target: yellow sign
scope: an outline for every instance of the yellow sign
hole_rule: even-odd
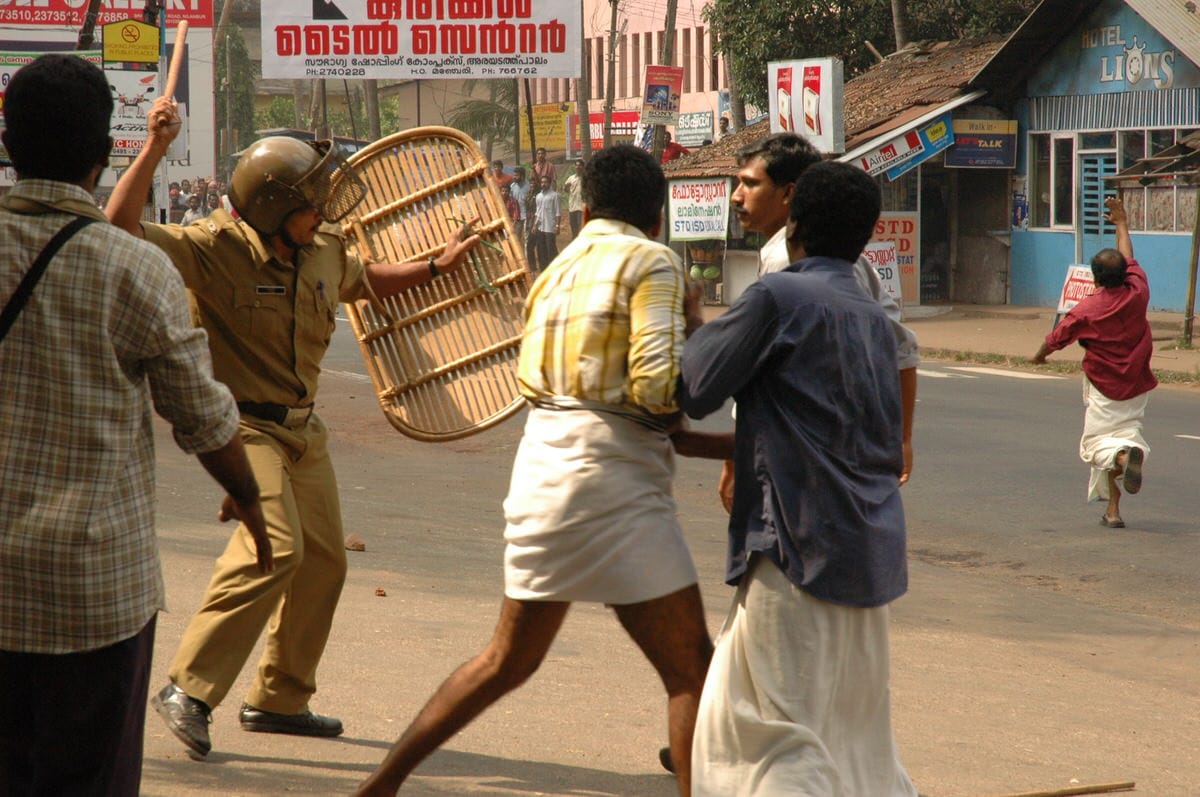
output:
[[[574,112],[575,103],[549,103],[533,105],[533,123],[536,136],[536,145],[552,151],[565,149],[566,145],[566,125],[570,114]],[[522,150],[527,150],[530,141],[528,112],[522,107],[519,113],[521,145]]]
[[[159,28],[134,19],[128,19],[105,24],[102,32],[103,48],[102,53],[103,61],[108,62],[135,63],[158,63],[160,53]]]

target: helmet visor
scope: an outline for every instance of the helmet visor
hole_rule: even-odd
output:
[[[319,163],[304,177],[302,191],[310,202],[327,222],[337,222],[344,218],[366,197],[367,187],[350,166],[335,143],[331,141],[322,141],[312,144],[323,156]]]

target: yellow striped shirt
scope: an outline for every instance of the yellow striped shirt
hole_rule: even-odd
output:
[[[675,392],[681,352],[685,341],[683,308],[684,282],[682,262],[668,247],[651,240],[637,228],[623,222],[601,219],[592,220],[536,281],[527,300],[518,375],[523,395],[532,400],[566,396],[660,415],[678,410]]]

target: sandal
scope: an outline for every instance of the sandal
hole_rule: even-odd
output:
[[[1124,528],[1127,526],[1119,516],[1114,519],[1110,519],[1105,513],[1100,520],[1100,525],[1109,528]]]
[[[1126,454],[1124,466],[1123,481],[1125,492],[1129,494],[1135,494],[1140,491],[1142,484],[1142,469],[1145,454],[1141,448],[1131,447]]]

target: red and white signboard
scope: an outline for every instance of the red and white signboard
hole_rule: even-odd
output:
[[[549,0],[314,0],[310,3],[293,0],[261,0],[262,73],[264,78],[388,78],[457,79],[539,77],[568,78],[580,75],[581,4]]]
[[[1057,310],[1058,314],[1065,314],[1082,300],[1099,289],[1095,284],[1092,270],[1089,265],[1069,265]]]
[[[865,247],[863,254],[879,276],[884,289],[899,306],[903,307],[901,283],[896,244],[895,240],[870,242]]]
[[[807,138],[819,149],[827,153],[841,153],[845,151],[844,119],[843,110],[844,74],[842,60],[834,58],[768,63],[769,111],[772,132],[794,132]]]
[[[666,65],[646,65],[644,77],[643,103],[641,111],[641,121],[643,125],[674,125],[679,116],[684,71],[683,67]]]
[[[0,25],[56,26],[61,25],[78,28],[83,24],[89,0],[0,0]],[[164,0],[167,26],[172,26],[183,20],[196,27],[213,27],[213,0]],[[145,5],[145,0],[103,0],[96,22],[98,26],[135,17],[140,19]]]

